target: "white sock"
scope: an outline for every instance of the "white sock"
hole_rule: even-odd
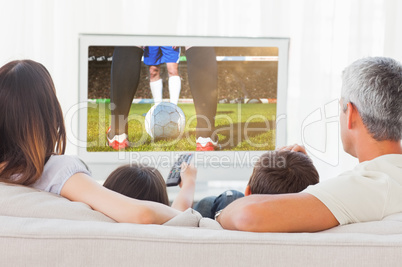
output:
[[[179,99],[181,88],[181,80],[179,76],[172,76],[170,77],[169,78],[169,88],[170,102],[177,105]]]
[[[151,91],[154,101],[155,104],[158,104],[162,102],[162,94],[163,86],[162,79],[159,79],[159,80],[152,82],[150,82],[150,87]]]

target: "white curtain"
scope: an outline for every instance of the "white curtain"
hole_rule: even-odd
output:
[[[0,49],[0,65],[14,59],[29,58],[42,62],[49,70],[54,78],[61,104],[65,111],[78,102],[78,33],[109,33],[220,36],[264,36],[289,37],[291,41],[289,63],[288,110],[288,143],[306,143],[323,176],[333,176],[343,169],[355,164],[342,150],[336,132],[336,100],[339,96],[341,83],[340,76],[343,68],[356,59],[367,56],[391,56],[402,62],[402,1],[394,0],[207,0],[200,1],[186,0],[166,1],[160,0],[0,0]],[[70,134],[74,133],[77,121],[66,121]],[[75,153],[76,149],[68,145],[68,153]],[[313,117],[321,113],[321,120],[314,121]],[[332,136],[331,142],[326,141],[329,132]]]

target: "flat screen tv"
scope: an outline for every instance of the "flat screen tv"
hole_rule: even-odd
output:
[[[79,157],[88,164],[95,178],[102,182],[112,170],[121,165],[135,162],[155,166],[166,177],[170,168],[179,155],[185,152],[193,153],[192,163],[198,167],[197,198],[226,189],[245,186],[252,171],[253,165],[261,154],[286,144],[286,112],[289,38],[162,36],[91,34],[81,34],[79,40],[79,105],[77,114],[79,123],[77,136]],[[110,147],[107,137],[108,131],[116,131],[109,137],[126,135],[128,142],[124,148]],[[168,63],[163,62],[166,55],[176,58]],[[174,196],[177,189],[169,189]],[[209,141],[217,141],[211,147]]]

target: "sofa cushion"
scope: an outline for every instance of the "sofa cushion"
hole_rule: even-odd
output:
[[[174,226],[193,227],[198,227],[199,223],[199,222],[202,217],[200,213],[190,208],[188,209],[165,223],[164,224],[164,225],[169,226]]]
[[[47,218],[86,221],[116,222],[114,220],[99,212],[93,210],[86,204],[79,202],[73,202],[61,196],[24,186],[8,184],[0,182],[0,216],[26,217],[37,218]],[[322,233],[359,233],[382,234],[398,234],[402,233],[402,212],[385,217],[382,221],[359,223],[340,226],[321,232]],[[213,220],[206,218],[202,218],[200,214],[192,209],[189,209],[168,221],[163,225],[170,226],[197,227],[208,229],[222,229],[219,223]]]
[[[180,266],[184,265],[199,266],[336,266],[399,266],[402,261],[402,234],[390,235],[360,234],[352,233],[343,234],[321,233],[255,233],[182,227],[172,227],[156,225],[144,225],[121,223],[94,222],[73,220],[30,218],[0,216],[0,250],[4,252],[0,258],[0,266],[147,266]]]
[[[202,218],[199,222],[199,227],[202,228],[218,230],[223,230],[222,226],[215,220],[208,218]]]
[[[114,220],[99,212],[92,209],[86,204],[79,202],[74,202],[67,199],[56,194],[46,192],[26,186],[16,185],[4,183],[0,183],[0,215],[5,216],[41,218],[65,219],[69,220],[94,221],[115,222]],[[165,225],[170,226],[197,227],[202,216],[196,211],[192,209],[189,209],[165,223]]]
[[[367,233],[380,235],[384,235],[401,234],[402,232],[402,213],[396,213],[398,214],[393,214],[386,217],[380,221],[375,221],[359,223],[350,224],[339,226],[320,232],[321,233]]]
[[[86,221],[92,221],[115,222],[114,220],[99,212],[93,210],[86,204],[79,202],[72,202],[65,198],[55,194],[20,185],[15,185],[4,183],[0,183],[0,215],[5,216],[23,217],[42,218],[64,219]]]

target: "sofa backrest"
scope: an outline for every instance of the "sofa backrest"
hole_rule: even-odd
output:
[[[4,183],[0,183],[0,215],[5,216],[21,217],[40,218],[67,219],[69,220],[92,221],[115,222],[114,220],[99,212],[93,210],[86,204],[78,202],[72,202],[65,198],[55,194],[41,191],[36,189],[24,186]]]
[[[79,202],[72,202],[65,198],[55,194],[41,191],[29,187],[4,183],[0,183],[0,216],[39,218],[58,219],[84,221],[94,221],[115,223],[114,220],[99,212],[93,210],[86,204]],[[369,222],[339,226],[319,233],[359,233],[382,234],[402,234],[402,212],[388,216],[381,221]],[[204,218],[197,212],[191,209],[187,210],[164,224],[170,226],[197,227],[211,229],[222,229],[219,223],[208,218]]]
[[[72,202],[65,198],[55,194],[20,185],[15,185],[4,183],[0,183],[0,216],[24,217],[33,218],[65,219],[69,220],[90,221],[115,222],[114,220],[99,212],[93,210],[86,204],[79,202]],[[222,229],[216,221],[202,217],[199,213],[192,209],[187,210],[164,224],[170,226],[199,227],[202,220],[201,228]]]

